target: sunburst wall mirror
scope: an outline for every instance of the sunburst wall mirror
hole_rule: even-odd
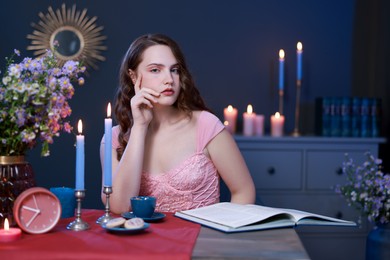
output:
[[[97,62],[101,61],[105,61],[105,57],[100,53],[108,48],[102,44],[107,37],[101,34],[104,26],[97,26],[96,21],[98,17],[88,18],[86,8],[81,11],[76,10],[76,4],[67,9],[64,3],[61,8],[54,11],[51,5],[48,9],[48,13],[44,14],[40,11],[39,16],[41,20],[37,24],[32,22],[32,27],[35,29],[32,34],[27,35],[27,38],[31,40],[31,44],[26,49],[33,50],[34,55],[41,56],[45,54],[47,49],[53,50],[62,66],[68,60],[77,60],[82,61],[84,65],[88,68],[98,69]]]

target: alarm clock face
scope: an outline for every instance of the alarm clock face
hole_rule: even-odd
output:
[[[47,189],[39,187],[35,187],[26,190],[19,195],[15,201],[14,206],[14,217],[19,227],[25,232],[33,234],[39,234],[47,232],[56,226],[61,216],[61,206],[57,197]]]

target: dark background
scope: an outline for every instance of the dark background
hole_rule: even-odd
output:
[[[13,0],[0,3],[0,58],[8,56],[16,49],[20,49],[22,56],[34,56],[25,48],[32,43],[25,37],[33,31],[31,23],[39,23],[39,12],[47,13],[49,5],[55,10],[65,3],[69,9],[75,2],[78,11],[87,8],[89,17],[97,16],[97,26],[105,26],[102,34],[108,36],[104,43],[108,49],[102,53],[106,60],[98,63],[98,70],[90,70],[84,86],[77,88],[71,103],[73,113],[69,120],[75,126],[78,119],[83,119],[86,142],[86,196],[83,206],[87,208],[100,208],[101,170],[99,158],[99,144],[104,131],[104,120],[107,102],[112,102],[117,84],[119,64],[130,43],[137,37],[146,33],[164,33],[175,39],[181,46],[196,82],[209,107],[223,121],[223,109],[230,104],[239,109],[238,128],[242,128],[242,115],[248,104],[252,104],[255,112],[266,116],[265,127],[269,134],[269,117],[278,110],[278,51],[282,48],[286,51],[284,111],[286,118],[286,132],[291,134],[294,124],[296,65],[296,45],[299,40],[303,43],[303,81],[301,99],[301,113],[300,130],[306,135],[313,135],[315,118],[314,107],[315,98],[323,96],[357,96],[380,97],[383,101],[383,135],[387,136],[388,123],[389,77],[389,30],[389,4],[384,0],[373,1],[365,0],[321,0],[317,1],[303,0],[277,0],[273,1],[257,0],[208,0],[186,1],[177,0],[165,1],[152,0],[136,1],[127,0],[99,1],[88,0],[78,1],[31,1]],[[74,186],[75,174],[75,135],[63,133],[54,140],[49,157],[40,157],[40,146],[29,152],[27,159],[33,165],[38,185],[48,188],[54,186]],[[388,156],[388,149],[385,144],[380,154],[385,160]],[[6,64],[2,59],[1,68]]]

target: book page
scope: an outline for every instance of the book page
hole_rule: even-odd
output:
[[[268,210],[269,208],[256,205],[252,208],[251,205],[245,205],[230,203],[221,203],[192,210],[182,211],[182,213],[193,216],[213,222],[235,228],[255,223],[265,219],[267,219],[277,214],[279,214],[274,211]],[[283,218],[290,219],[287,215]]]
[[[330,217],[313,213],[297,210],[293,209],[279,208],[273,208],[256,205],[246,205],[249,207],[253,209],[253,211],[259,210],[264,211],[268,211],[271,215],[272,211],[275,214],[285,213],[291,215],[295,222],[297,223],[304,220],[303,219],[308,223],[314,224],[315,222],[322,223],[329,222],[346,223],[350,223],[352,224],[353,222],[335,218]]]
[[[295,217],[296,222],[306,221],[308,223],[312,223],[312,224],[316,221],[320,223],[329,222],[341,223],[348,224],[346,223],[355,224],[354,222],[326,216],[307,212],[291,209],[284,209],[284,210]]]

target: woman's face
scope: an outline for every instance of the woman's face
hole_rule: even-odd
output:
[[[143,54],[143,58],[137,69],[137,77],[141,76],[142,80],[140,88],[149,88],[161,93],[158,103],[162,105],[171,105],[176,102],[178,96],[180,91],[180,87],[179,66],[175,57],[169,47],[164,45],[155,45],[146,49]]]

